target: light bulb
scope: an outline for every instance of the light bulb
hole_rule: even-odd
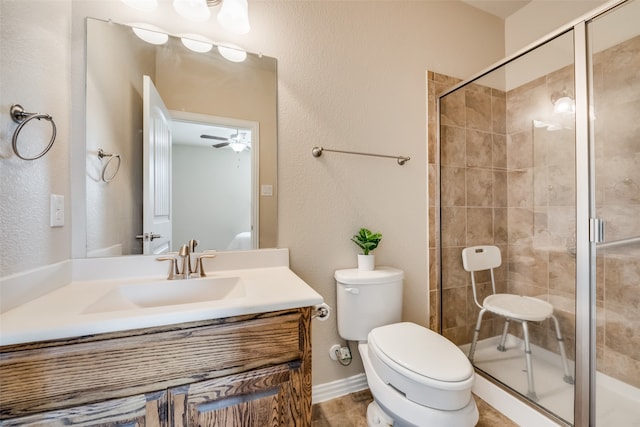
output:
[[[554,113],[571,113],[575,112],[575,106],[574,102],[571,98],[567,96],[563,96],[556,100],[554,104],[554,108],[553,109]]]
[[[229,146],[233,151],[238,153],[243,151],[245,149],[246,145],[238,142],[233,142],[229,144]]]
[[[224,0],[221,9],[217,16],[217,20],[224,29],[235,34],[245,34],[250,31],[250,27],[248,15],[248,5],[247,0]]]
[[[137,24],[132,24],[132,30],[139,38],[148,43],[156,45],[160,45],[165,44],[168,40],[168,35],[159,28],[148,24]]]
[[[210,16],[210,12],[205,0],[174,0],[173,5],[174,9],[178,14],[186,19],[197,22],[202,22],[208,20]]]
[[[226,59],[232,62],[244,62],[247,56],[247,52],[234,45],[228,44],[226,46],[222,45],[218,45],[218,50],[221,55]]]
[[[201,36],[194,34],[187,34],[181,37],[181,41],[183,45],[194,52],[203,53],[209,52],[213,48],[213,43]]]

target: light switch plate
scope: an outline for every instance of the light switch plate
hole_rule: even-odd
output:
[[[64,226],[64,196],[62,195],[50,194],[50,227],[60,227]]]
[[[269,184],[265,184],[261,185],[261,196],[273,196],[273,186]]]

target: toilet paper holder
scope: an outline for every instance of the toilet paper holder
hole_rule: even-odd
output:
[[[326,320],[329,318],[331,310],[329,306],[325,303],[315,305],[312,314],[311,318],[316,318],[321,321]]]

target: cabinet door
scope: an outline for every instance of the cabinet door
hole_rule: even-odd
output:
[[[0,421],[1,427],[18,426],[92,426],[109,427],[113,426],[130,427],[167,427],[167,391],[144,394],[92,404],[41,413],[33,415]]]
[[[173,426],[190,427],[200,426],[213,427],[269,427],[298,425],[299,421],[293,419],[293,412],[290,405],[295,404],[295,399],[293,399],[292,372],[299,367],[284,364],[271,367],[188,385],[169,390],[169,416]]]

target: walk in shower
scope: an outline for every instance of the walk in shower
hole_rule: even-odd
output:
[[[473,361],[478,372],[512,391],[559,422],[579,426],[640,426],[640,24],[640,0],[612,2],[473,78],[457,84],[437,95],[439,136],[436,168],[440,186],[436,205],[440,286],[439,326],[443,334],[468,353],[479,311],[474,301],[469,272],[463,270],[462,249],[478,245],[498,246],[503,264],[494,271],[497,292],[524,295],[551,302],[560,327],[574,385],[564,374],[553,320],[529,323],[532,364],[526,368],[522,325],[514,320],[507,329],[506,351],[498,351],[505,318],[488,314],[483,317]],[[490,275],[476,276],[479,302],[491,292]],[[528,392],[528,369],[535,380],[535,396]]]

